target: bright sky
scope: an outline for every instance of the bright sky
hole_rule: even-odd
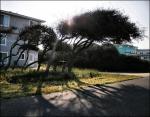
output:
[[[100,8],[110,8],[117,9],[124,13],[126,15],[128,15],[131,21],[137,24],[138,27],[142,28],[144,27],[146,31],[145,32],[146,37],[141,41],[135,41],[134,40],[133,45],[136,46],[141,49],[145,49],[149,48],[149,1],[1,1],[1,9],[3,10],[10,11],[29,16],[41,19],[46,21],[45,25],[46,24],[52,27],[55,27],[59,21],[63,20],[64,19],[68,19],[77,14],[83,13],[89,10],[92,10]]]

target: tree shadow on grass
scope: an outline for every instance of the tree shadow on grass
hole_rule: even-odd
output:
[[[48,82],[50,86],[51,85],[55,86],[59,85],[61,86],[62,84],[67,86],[69,81],[75,81],[77,84],[79,86],[86,83],[81,82],[76,76],[74,73],[60,72],[52,72],[54,71],[47,73],[44,71],[37,72],[35,71],[31,71],[33,72],[29,72],[22,74],[16,75],[16,74],[11,77],[8,79],[6,80],[9,82],[14,84],[18,84],[17,83],[21,84],[21,90],[23,91],[21,91],[24,95],[34,95],[32,94],[41,95],[42,93],[42,87],[43,83],[44,83]],[[30,94],[31,90],[30,87],[31,83],[36,89],[35,93],[32,93]],[[17,97],[17,94],[16,95]]]
[[[150,104],[149,106],[150,100],[149,102],[150,94],[150,90],[139,86],[133,85],[121,85],[121,87],[120,88],[112,86],[106,85],[99,85],[91,86],[84,88],[80,87],[80,89],[72,89],[66,84],[70,90],[69,94],[65,93],[57,93],[56,95],[52,94],[51,98],[46,98],[42,96],[35,96],[19,98],[7,100],[2,101],[1,108],[1,115],[4,116],[39,116],[48,116],[46,117],[53,116],[69,116],[67,117],[74,116],[149,116],[150,114],[149,110]],[[41,91],[43,82],[41,79],[41,82],[38,82],[36,93],[36,94],[40,94],[43,92]],[[82,83],[78,78],[74,77],[74,80],[78,83],[79,87]],[[23,91],[27,91],[28,90],[25,83],[22,82]],[[22,78],[25,76],[21,77]]]
[[[17,75],[16,74],[7,79],[8,82],[12,83],[16,83],[29,82],[33,83],[41,81],[61,81],[72,80],[76,79],[76,77],[74,73],[62,72],[54,72],[54,71],[47,73],[45,71],[41,71],[37,72],[35,71],[30,72],[26,73]]]
[[[68,93],[59,93],[51,95],[47,98],[46,98],[42,96],[36,96],[21,98],[14,99],[13,101],[8,100],[8,101],[2,103],[1,109],[2,115],[11,116],[48,116],[69,116],[67,117],[74,116],[148,116],[150,115],[149,108],[149,92],[150,90],[139,86],[133,85],[123,85],[119,88],[111,86],[105,85],[97,85],[95,86],[91,86],[87,88],[83,88],[74,90],[72,90]],[[20,107],[21,104],[21,109]]]

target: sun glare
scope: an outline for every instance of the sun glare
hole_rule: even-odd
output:
[[[69,19],[68,21],[67,19],[67,24],[70,26],[74,25],[73,24],[73,19]]]

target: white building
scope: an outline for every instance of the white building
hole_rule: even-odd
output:
[[[46,22],[45,21],[31,17],[26,16],[16,13],[6,11],[2,10],[0,10],[0,64],[2,64],[2,62],[3,58],[9,55],[10,51],[10,49],[12,45],[16,40],[18,36],[20,30],[27,26],[29,26],[44,23],[42,22]],[[29,53],[29,57],[27,63],[28,64],[32,63],[33,62],[38,60],[38,52],[36,51],[30,50]],[[18,66],[23,66],[26,60],[27,56],[27,51],[25,51],[21,56],[20,60],[18,62]],[[17,56],[13,56],[12,59],[11,64],[12,66],[18,57]],[[18,49],[17,47],[13,49],[13,54],[17,53]],[[4,64],[4,65],[8,63],[8,59],[5,59]],[[37,64],[33,64],[32,67],[37,67],[38,64],[36,63]],[[11,31],[9,33],[5,33],[5,30]]]

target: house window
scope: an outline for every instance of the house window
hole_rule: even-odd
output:
[[[20,60],[25,60],[25,53],[22,53],[21,58],[20,56]]]
[[[0,52],[0,61],[1,63],[3,59],[8,56],[8,53],[6,52]],[[7,59],[5,59],[4,62],[7,62]]]
[[[6,34],[1,33],[0,36],[0,45],[6,45],[6,41],[7,37]]]
[[[9,27],[10,16],[1,14],[0,19],[0,26]]]
[[[143,53],[144,52],[140,52],[141,56]]]

